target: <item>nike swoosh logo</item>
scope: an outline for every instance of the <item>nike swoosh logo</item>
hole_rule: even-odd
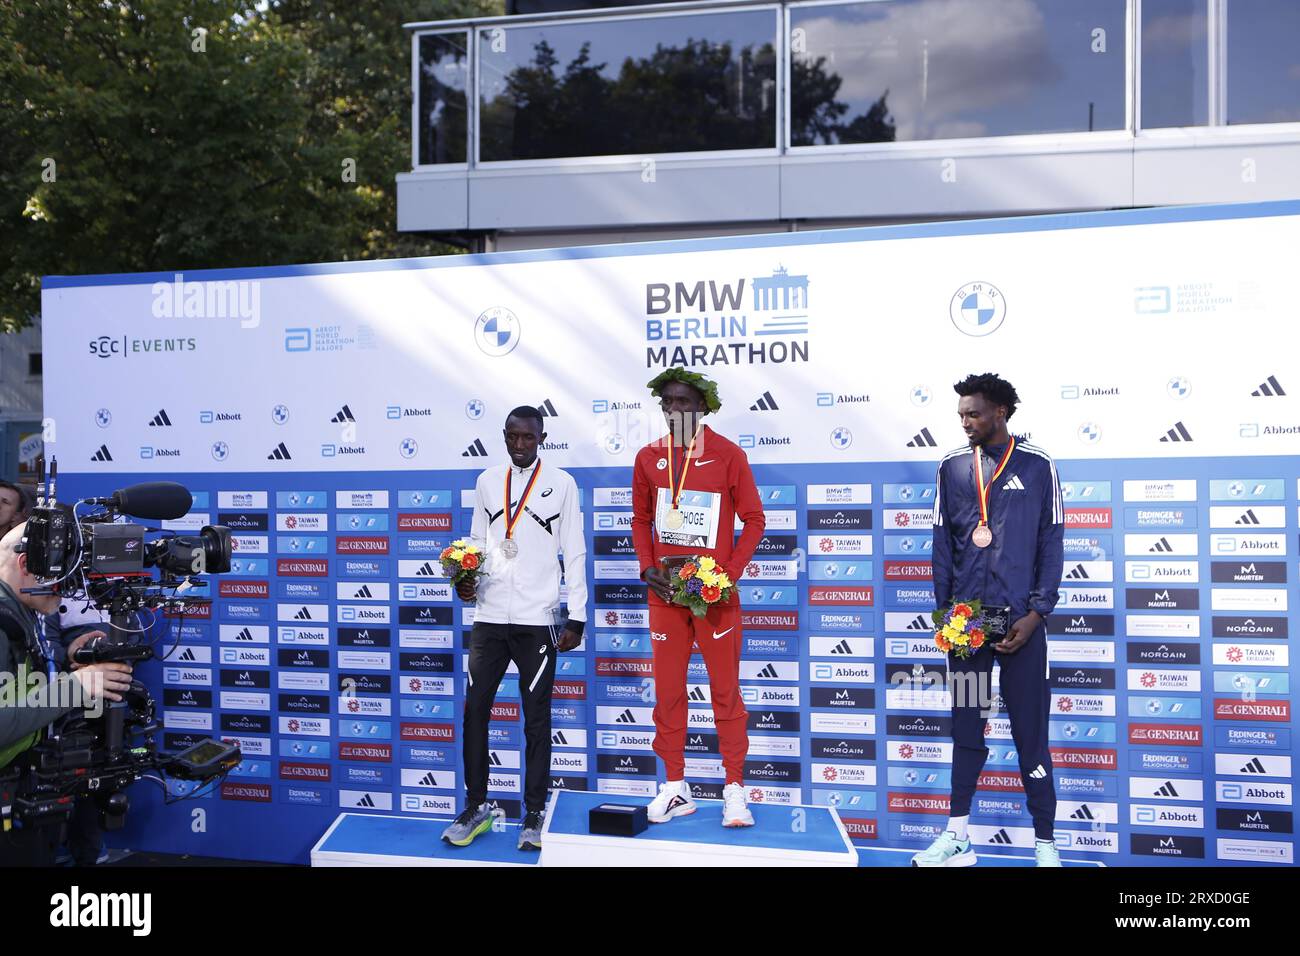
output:
[[[713,639],[717,640],[734,630],[734,626],[720,633],[716,632],[713,633]]]
[[[706,465],[714,462],[714,459],[707,460],[699,460],[695,462],[695,466],[698,467]]]

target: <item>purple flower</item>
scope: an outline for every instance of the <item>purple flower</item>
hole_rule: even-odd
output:
[[[686,584],[686,592],[689,594],[698,595],[701,591],[703,586],[702,583],[698,577],[691,577]]]

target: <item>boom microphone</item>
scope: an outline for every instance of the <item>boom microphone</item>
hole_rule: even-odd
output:
[[[176,482],[158,481],[137,484],[115,491],[111,498],[97,499],[96,503],[107,505],[123,514],[148,520],[168,520],[181,518],[189,512],[193,503],[192,495],[184,486]]]

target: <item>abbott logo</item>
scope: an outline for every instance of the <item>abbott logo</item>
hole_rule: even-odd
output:
[[[73,885],[68,893],[56,893],[51,898],[50,926],[58,927],[131,927],[134,936],[148,936],[151,931],[152,894],[147,892],[127,893],[81,893],[78,886]]]

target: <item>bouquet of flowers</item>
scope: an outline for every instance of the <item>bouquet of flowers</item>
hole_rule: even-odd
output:
[[[443,570],[449,578],[453,586],[467,580],[473,581],[481,572],[482,558],[480,548],[464,540],[456,540],[441,552],[440,559]]]
[[[670,583],[674,591],[673,602],[689,608],[695,616],[704,617],[714,604],[730,602],[735,592],[735,585],[725,570],[717,564],[714,558],[708,555],[691,557],[671,574]]]
[[[947,611],[935,610],[932,614],[935,627],[935,642],[942,651],[955,653],[959,658],[966,659],[986,643],[986,620],[980,600],[967,601],[955,601]]]

